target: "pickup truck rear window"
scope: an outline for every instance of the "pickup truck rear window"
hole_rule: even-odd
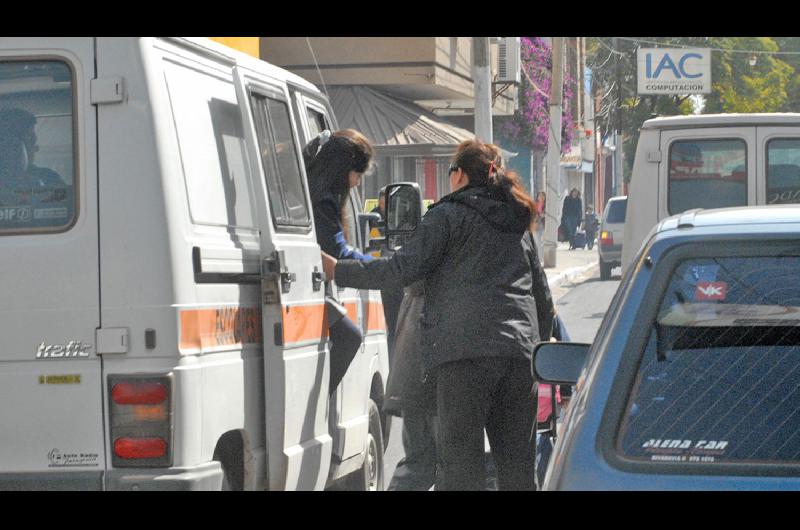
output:
[[[800,457],[800,329],[800,256],[692,259],[679,265],[672,277],[650,335],[627,406],[618,441],[618,452],[626,458],[651,462],[685,463],[796,463]]]
[[[680,140],[672,143],[669,150],[668,183],[668,210],[671,216],[695,208],[719,208],[747,205],[747,164],[746,143],[739,139],[710,139],[708,140]]]
[[[73,105],[73,74],[67,63],[55,60],[0,61],[0,234],[45,233],[64,231],[73,224],[76,210],[76,195],[74,191],[75,163]]]

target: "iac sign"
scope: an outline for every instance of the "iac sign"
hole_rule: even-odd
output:
[[[703,73],[695,70],[696,66],[691,64],[689,60],[703,60],[704,57],[700,53],[692,52],[677,54],[665,53],[654,67],[653,62],[653,54],[649,51],[645,56],[645,71],[647,79],[658,79],[662,72],[667,71],[671,72],[675,79],[694,79],[702,77]]]

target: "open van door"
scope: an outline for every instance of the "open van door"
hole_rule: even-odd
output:
[[[100,325],[96,142],[96,108],[92,103],[95,56],[93,37],[61,38],[0,38],[0,107],[2,111],[0,137],[0,266],[2,277],[3,314],[0,320],[0,386],[3,398],[0,408],[0,488],[33,489],[102,489],[105,466],[103,419],[102,362],[96,351],[95,334]]]
[[[320,253],[313,227],[313,218],[301,155],[301,148],[286,86],[238,65],[235,70],[238,97],[242,103],[244,125],[253,172],[261,238],[262,280],[262,311],[264,338],[265,396],[269,489],[323,490],[329,472],[332,440],[328,432],[329,364],[327,357],[327,325],[324,301],[324,279]]]

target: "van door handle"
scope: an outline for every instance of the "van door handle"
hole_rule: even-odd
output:
[[[321,271],[315,266],[312,275],[312,283],[314,291],[320,291],[322,284],[326,279],[325,273]]]
[[[291,272],[286,271],[280,273],[282,292],[287,294],[291,288],[291,283],[296,282],[296,274]]]

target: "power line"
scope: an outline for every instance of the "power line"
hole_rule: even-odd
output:
[[[677,48],[691,48],[704,47],[714,51],[722,52],[739,53],[762,55],[800,55],[800,51],[778,51],[756,50],[746,50],[708,47],[704,46],[680,44],[674,44],[665,42],[634,38],[624,37],[617,37],[618,39],[636,43],[641,43],[652,44]],[[598,40],[601,44],[607,48],[609,48],[599,38]]]

